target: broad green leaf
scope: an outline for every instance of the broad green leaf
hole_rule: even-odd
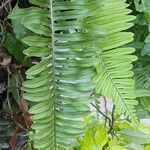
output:
[[[101,149],[102,149],[104,145],[108,142],[108,136],[107,129],[105,127],[101,126],[99,126],[95,134],[94,139],[97,146]]]
[[[23,53],[23,52],[26,48],[26,47],[22,42],[17,39],[12,34],[8,33],[7,33],[6,37],[5,42],[4,41],[5,46],[11,55],[14,56],[17,61],[21,63],[25,64],[29,66],[31,66],[31,60],[30,58],[26,58],[26,57]]]
[[[113,138],[115,139],[111,139],[108,144],[109,145],[109,149],[110,148],[117,145],[118,138]]]
[[[150,145],[146,145],[148,146],[145,146],[144,150],[150,150]]]
[[[123,120],[125,121],[119,121],[115,123],[115,126],[117,129],[118,127],[120,131],[121,130],[127,128],[132,128],[132,124],[130,122]]]
[[[84,137],[81,142],[81,150],[95,150],[95,142],[94,141],[92,132],[88,132],[90,133],[87,133]]]

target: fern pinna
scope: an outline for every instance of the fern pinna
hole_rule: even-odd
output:
[[[122,46],[133,40],[132,39],[133,34],[126,32],[120,32],[131,27],[133,23],[128,23],[135,18],[132,16],[128,15],[131,11],[125,7],[127,7],[124,0],[106,0],[102,1],[98,0],[84,0],[80,1],[76,0],[30,0],[30,2],[36,6],[24,9],[15,8],[9,17],[12,19],[18,19],[30,32],[30,36],[24,37],[23,42],[29,46],[24,52],[28,57],[41,57],[40,62],[35,65],[26,72],[27,76],[27,81],[23,82],[24,98],[32,103],[29,112],[32,117],[33,122],[32,129],[33,129],[30,133],[30,138],[34,143],[33,145],[35,149],[46,150],[55,150],[61,147],[67,149],[72,146],[78,144],[76,138],[81,135],[84,127],[83,121],[83,117],[90,113],[89,104],[93,99],[92,93],[94,90],[95,85],[92,81],[93,76],[97,74],[93,81],[96,83],[96,91],[101,94],[112,98],[115,102],[119,111],[126,114],[131,120],[136,122],[136,117],[134,107],[137,103],[134,94],[134,81],[132,80],[133,72],[131,71],[132,67],[131,63],[137,59],[136,57],[131,54],[135,50],[132,48]],[[96,65],[97,73],[93,70]]]

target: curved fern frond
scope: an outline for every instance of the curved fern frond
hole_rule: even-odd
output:
[[[150,65],[145,67],[144,67],[142,63],[140,63],[136,69],[134,69],[135,74],[136,88],[136,94],[140,103],[146,110],[150,112]]]
[[[124,113],[131,121],[137,124],[138,124],[135,107],[137,105],[137,101],[135,100],[134,85],[134,81],[132,78],[134,74],[131,70],[133,66],[132,63],[133,61],[137,60],[137,57],[131,54],[136,50],[134,48],[130,47],[122,47],[126,44],[132,41],[133,39],[133,34],[129,32],[123,31],[124,30],[128,29],[134,24],[130,22],[136,18],[134,16],[128,15],[131,11],[132,10],[125,8],[129,6],[124,2],[126,1],[118,0],[107,0],[103,8],[99,13],[101,13],[101,18],[98,19],[99,23],[99,25],[105,29],[107,34],[106,36],[99,45],[102,51],[101,55],[96,55],[98,60],[99,60],[99,64],[96,66],[97,74],[95,78],[94,77],[94,81],[96,84],[96,92],[113,99],[115,104],[117,108],[118,113],[120,114]]]
[[[146,111],[150,112],[150,97],[142,97],[140,98],[139,99],[139,100],[142,105]]]
[[[100,53],[100,49],[96,49],[96,45],[99,41],[105,32],[99,25],[96,20],[94,24],[89,24],[88,21],[93,16],[98,19],[100,14],[98,13],[100,10],[102,5],[101,1],[97,1],[84,0],[80,1],[52,0],[49,1],[45,0],[30,0],[30,2],[37,6],[24,9],[15,10],[9,17],[12,19],[21,19],[21,23],[30,31],[30,36],[23,39],[23,42],[30,46],[23,52],[30,57],[40,57],[41,61],[28,70],[26,73],[28,80],[23,83],[24,97],[26,100],[30,101],[32,106],[29,111],[32,116],[33,123],[32,128],[33,130],[30,134],[30,138],[34,143],[34,148],[42,150],[55,150],[59,147],[66,148],[66,149],[70,146],[77,144],[76,137],[82,134],[82,130],[84,126],[83,121],[83,117],[89,113],[89,109],[88,105],[92,100],[91,93],[94,88],[94,86],[91,80],[94,74],[93,67],[94,62],[93,51]]]
[[[136,84],[137,89],[150,90],[150,65],[145,67],[144,68],[142,64],[139,64],[137,68],[135,69],[134,70],[135,74],[135,78]]]

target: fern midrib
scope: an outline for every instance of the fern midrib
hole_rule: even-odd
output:
[[[138,126],[137,120],[136,122],[136,118],[135,120],[134,117],[130,111],[130,110],[125,102],[124,98],[122,96],[117,87],[113,81],[113,79],[112,79],[110,74],[107,68],[107,65],[106,65],[104,60],[102,56],[98,56],[101,57],[101,62],[102,66],[107,74],[109,79],[113,85],[120,97],[122,101],[127,109],[127,110],[130,114],[134,120],[134,121]],[[103,53],[102,52],[102,54],[103,54]]]
[[[55,73],[54,75],[55,69],[55,65],[54,67],[55,59],[55,40],[54,29],[54,25],[53,10],[53,0],[50,0],[50,19],[51,23],[50,21],[51,25],[51,29],[52,33],[51,32],[52,42],[52,71],[53,75],[52,75],[54,87],[52,88],[54,88],[53,91],[55,92]],[[56,146],[57,148],[56,141],[56,119],[55,121],[56,115],[56,110],[55,106],[56,106],[55,98],[56,97],[53,97],[54,105],[53,104],[54,108],[54,141],[55,139],[54,143],[55,141],[54,145],[55,145],[54,149],[57,150]],[[56,95],[54,93],[54,96]]]

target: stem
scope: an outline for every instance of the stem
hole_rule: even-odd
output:
[[[109,126],[111,126],[111,119],[98,108],[92,103],[91,103],[94,108],[96,108],[101,115],[108,119],[109,123]]]
[[[54,75],[55,69],[55,65],[54,67],[55,59],[55,37],[54,24],[53,9],[53,0],[48,1],[50,2],[50,13],[51,23],[50,21],[51,25],[52,35],[51,33],[52,37],[52,65],[53,63],[52,69],[53,77],[52,75],[54,85],[54,89],[53,89],[54,91],[56,87],[55,86],[55,73]],[[54,135],[55,139],[54,140],[55,150],[57,149],[56,146],[57,148],[56,141],[56,116],[55,118],[56,114],[56,109],[55,108],[56,102],[54,99],[54,117],[53,115],[54,119]]]
[[[105,96],[103,96],[104,102],[105,114],[108,115],[107,108],[107,101]],[[105,118],[105,128],[107,124],[107,118]]]
[[[108,134],[109,132],[112,136],[113,139],[114,137],[114,129],[115,115],[115,105],[113,105],[113,107],[111,117],[111,124]]]
[[[111,134],[112,136],[113,139],[115,135],[114,130],[115,114],[115,105],[113,105],[112,114],[111,115],[111,119],[98,108],[92,103],[91,103],[93,107],[97,109],[99,113],[107,119],[109,123],[109,129],[108,134]]]
[[[10,101],[9,97],[9,93],[10,83],[10,73],[11,75],[10,70],[8,65],[7,68],[8,75],[7,84],[7,93],[6,100],[11,113],[11,117],[12,116],[12,112],[11,105],[9,99]]]

